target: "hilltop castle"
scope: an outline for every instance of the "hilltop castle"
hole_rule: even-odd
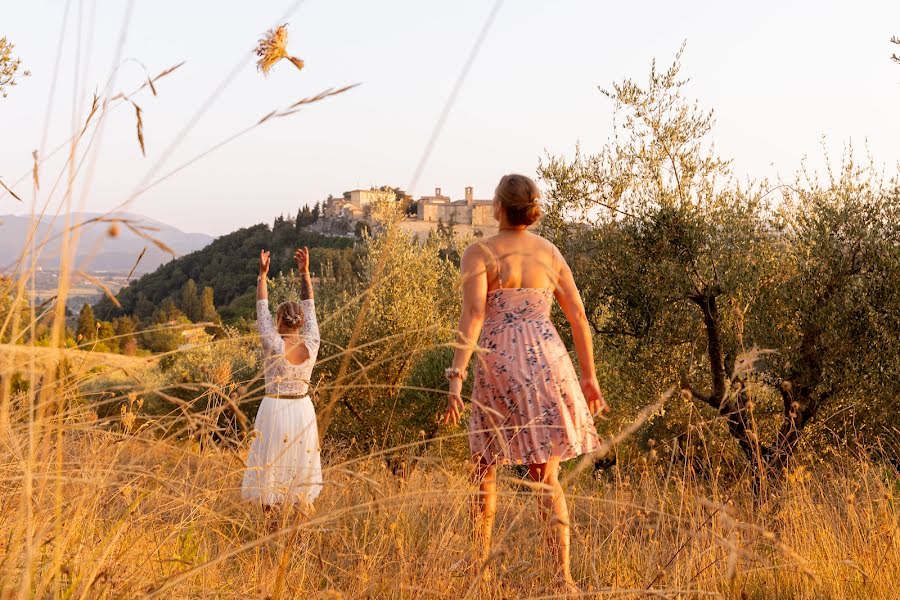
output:
[[[337,218],[342,217],[353,221],[364,220],[368,217],[369,207],[378,201],[395,200],[394,192],[374,189],[366,190],[358,189],[345,193],[340,197],[331,196],[324,202],[323,211],[325,217]]]
[[[465,188],[465,195],[464,199],[453,201],[450,197],[442,195],[441,188],[436,188],[433,196],[423,196],[418,200],[417,219],[424,222],[439,222],[478,226],[492,227],[496,224],[493,218],[493,212],[492,199],[474,199],[473,188],[470,186]]]
[[[465,190],[463,199],[453,200],[448,196],[443,195],[440,187],[436,188],[434,194],[420,197],[417,201],[416,216],[409,219],[427,224],[435,224],[439,223],[464,225],[491,228],[496,226],[493,216],[492,199],[475,199],[472,186],[467,186]],[[330,197],[325,201],[323,209],[325,217],[344,218],[352,221],[367,220],[370,206],[379,201],[390,201],[396,199],[394,192],[374,189],[366,190],[358,189],[347,192],[338,198]]]

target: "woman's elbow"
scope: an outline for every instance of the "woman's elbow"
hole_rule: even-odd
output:
[[[468,306],[463,311],[463,318],[471,322],[480,323],[484,321],[486,313],[486,308],[483,306]]]
[[[576,307],[573,311],[569,319],[570,325],[574,328],[590,330],[590,324],[585,311],[583,307]]]

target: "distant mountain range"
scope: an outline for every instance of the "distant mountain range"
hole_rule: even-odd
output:
[[[149,273],[172,259],[172,255],[155,244],[150,238],[157,240],[180,256],[203,248],[216,238],[210,235],[198,233],[186,233],[170,225],[133,213],[116,213],[112,218],[125,220],[129,223],[89,222],[102,216],[98,213],[79,213],[72,215],[72,223],[88,223],[79,228],[80,234],[76,262],[78,270],[89,272],[127,273],[133,268],[142,251],[147,248],[135,270],[136,274]],[[0,273],[7,271],[18,261],[32,228],[32,221],[30,216],[0,215]],[[39,266],[45,269],[58,269],[60,260],[61,234],[65,226],[65,217],[46,219],[37,226],[35,241],[37,245],[49,238],[39,260]],[[129,224],[145,236],[132,230]]]

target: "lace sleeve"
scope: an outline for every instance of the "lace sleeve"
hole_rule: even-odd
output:
[[[314,299],[300,301],[303,310],[304,320],[300,333],[300,335],[306,345],[311,358],[315,360],[321,343],[319,330],[315,312]]]
[[[264,299],[257,301],[257,326],[263,348],[267,354],[279,354],[283,353],[283,341],[276,331],[272,317],[268,307],[268,300]]]

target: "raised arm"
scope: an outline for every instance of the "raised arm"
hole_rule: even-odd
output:
[[[267,276],[270,264],[270,255],[269,251],[261,250],[260,255],[260,263],[257,287],[257,326],[263,348],[267,353],[279,353],[283,350],[282,346],[283,342],[276,331],[268,305]]]
[[[311,357],[315,360],[320,344],[320,335],[315,312],[313,287],[309,270],[309,254],[308,247],[295,250],[294,258],[298,271],[298,276],[300,280],[300,287],[301,305],[303,310],[304,318],[300,333]]]
[[[580,295],[570,268],[561,253],[555,249],[556,255],[556,262],[560,265],[555,293],[556,298],[572,329],[576,352],[581,372],[580,385],[592,414],[596,414],[609,411],[596,377],[591,330]]]
[[[484,251],[477,243],[468,247],[464,253],[461,262],[462,294],[463,292],[462,309],[457,330],[456,340],[457,344],[451,368],[448,371],[449,382],[448,405],[444,418],[445,423],[458,424],[464,405],[461,398],[462,385],[485,320],[488,282],[487,277],[487,266]]]
[[[267,275],[270,265],[270,252],[265,250],[261,250],[260,255],[260,260],[259,273],[257,283],[257,301],[268,300],[267,281]]]
[[[300,290],[301,300],[314,300],[313,288],[309,270],[309,252],[307,246],[296,250],[294,254],[294,260],[297,266],[298,271],[298,275],[300,279]]]

